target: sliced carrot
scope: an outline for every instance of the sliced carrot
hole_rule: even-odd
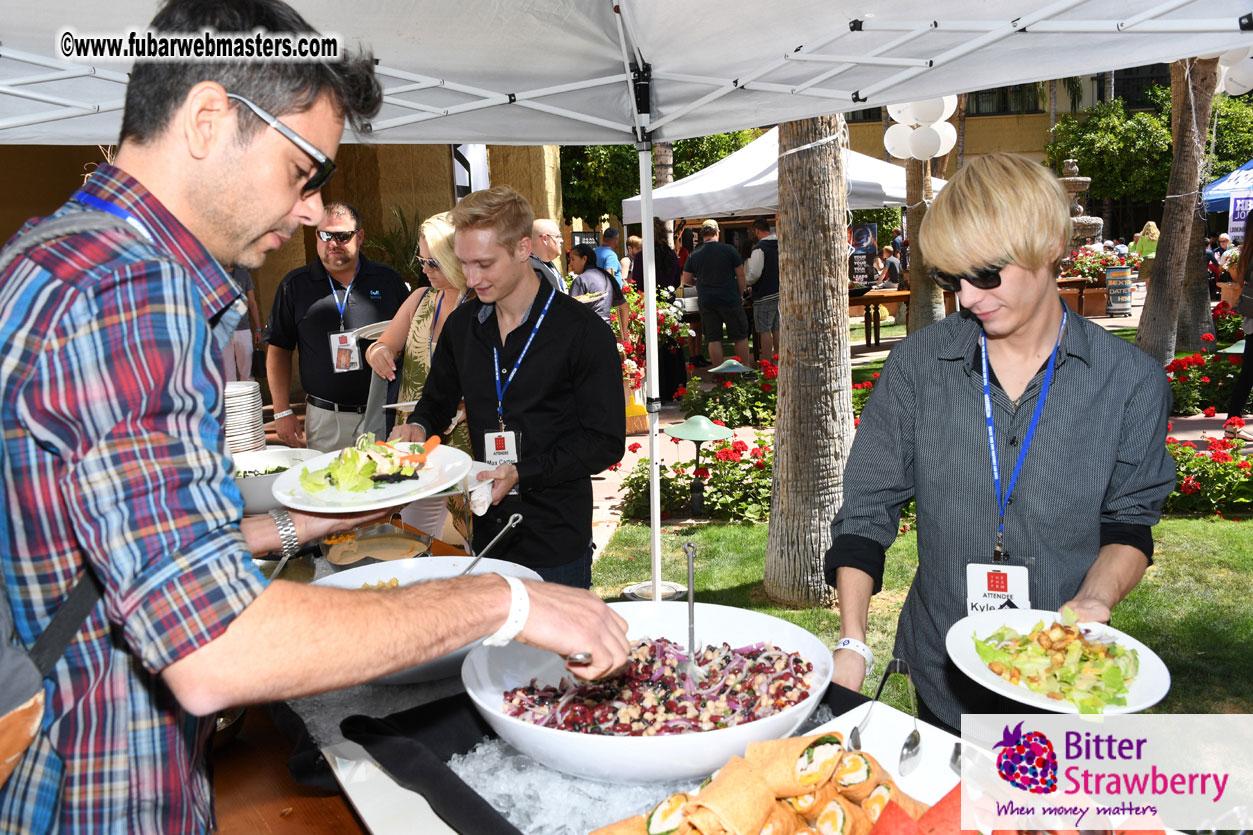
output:
[[[440,445],[441,441],[440,436],[434,435],[429,437],[423,444],[425,454],[429,455],[431,451]]]

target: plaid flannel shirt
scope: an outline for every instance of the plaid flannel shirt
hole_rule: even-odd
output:
[[[5,508],[0,517],[0,561],[19,639],[30,648],[88,563],[102,582],[105,595],[45,683],[48,699],[42,731],[0,793],[0,832],[197,832],[215,825],[205,756],[213,719],[188,716],[158,675],[163,668],[217,637],[264,588],[239,532],[243,504],[226,459],[221,349],[239,320],[238,289],[195,237],[138,182],[106,164],[94,174],[82,190],[131,214],[147,234],[114,229],[80,234],[33,247],[0,276],[0,482]],[[55,214],[89,209],[73,198]]]

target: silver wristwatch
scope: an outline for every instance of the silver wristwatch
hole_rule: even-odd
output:
[[[294,556],[300,549],[300,543],[294,523],[287,509],[269,510],[270,515],[274,521],[278,532],[281,544],[281,554],[285,559]]]

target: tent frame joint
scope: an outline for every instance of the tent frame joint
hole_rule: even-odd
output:
[[[1241,16],[1238,20],[1238,25],[1241,31],[1253,31],[1253,13],[1249,13]]]
[[[660,397],[647,397],[645,406],[648,413],[660,413],[662,406],[662,401]]]

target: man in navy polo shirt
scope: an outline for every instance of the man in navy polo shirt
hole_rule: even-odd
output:
[[[355,329],[393,318],[410,291],[397,271],[386,265],[370,261],[359,254],[364,235],[357,209],[345,202],[328,203],[322,222],[316,228],[318,260],[288,273],[278,288],[268,327],[267,372],[275,409],[275,424],[281,442],[329,452],[351,445],[368,397],[371,373],[358,340],[350,333]],[[292,353],[298,349],[301,384],[306,392],[305,426],[303,433],[290,407]]]

